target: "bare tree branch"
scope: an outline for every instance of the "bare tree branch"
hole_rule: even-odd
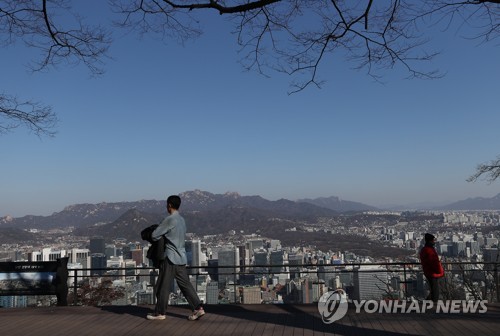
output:
[[[468,38],[481,38],[485,41],[496,39],[500,31],[499,8],[500,0],[423,0],[417,4],[408,0],[393,0],[381,3],[370,0],[361,1],[321,0],[316,1],[298,0],[199,0],[183,1],[161,0],[110,0],[111,8],[123,18],[117,24],[122,27],[128,27],[143,34],[150,32],[162,34],[164,38],[176,38],[181,42],[201,34],[200,18],[195,16],[194,12],[213,11],[237,20],[238,41],[244,52],[243,66],[248,69],[255,69],[265,75],[266,69],[276,70],[293,76],[292,88],[299,91],[313,84],[319,86],[318,71],[327,54],[344,55],[358,70],[365,69],[370,76],[377,78],[381,71],[398,66],[405,67],[411,77],[434,78],[442,76],[436,69],[427,69],[418,65],[430,61],[439,53],[435,51],[428,52],[422,49],[427,41],[419,29],[444,21],[458,21],[472,33]],[[41,49],[45,55],[32,69],[40,70],[63,61],[83,63],[95,74],[103,73],[103,61],[110,42],[109,34],[99,26],[87,27],[78,16],[73,14],[75,28],[64,28],[54,20],[60,12],[71,13],[68,0],[43,0],[36,2],[25,0],[2,0],[0,4],[0,32],[3,36],[3,43],[8,44],[20,37],[28,45]]]
[[[248,70],[254,69],[267,76],[267,69],[285,73],[293,77],[291,92],[301,91],[310,85],[321,86],[322,81],[317,78],[321,65],[329,54],[343,55],[359,70],[365,69],[370,76],[378,78],[382,71],[398,66],[405,68],[411,77],[424,78],[438,78],[443,75],[435,69],[426,69],[418,64],[428,63],[439,53],[422,49],[428,41],[419,30],[442,20],[460,20],[477,24],[468,28],[479,33],[474,36],[490,40],[498,36],[499,0],[485,1],[459,1],[425,0],[418,4],[407,0],[393,0],[389,2],[379,3],[369,0],[358,2],[331,0],[312,1],[298,0],[236,0],[232,1],[200,0],[185,1],[153,0],[113,0],[113,5],[125,18],[121,26],[142,27],[143,32],[152,31],[175,36],[181,40],[201,34],[200,21],[192,14],[203,11],[215,11],[236,21],[237,42],[241,47],[243,66]]]
[[[56,132],[54,130],[57,124],[58,120],[55,114],[50,106],[43,105],[37,102],[29,101],[19,101],[16,97],[0,94],[0,134],[4,134],[22,125],[25,126],[39,136],[43,135],[50,136],[54,136]]]
[[[98,26],[88,26],[83,23],[83,19],[78,15],[72,12],[67,0],[46,0],[40,1],[18,0],[2,0],[0,4],[0,38],[0,44],[7,45],[18,39],[22,40],[27,46],[41,50],[43,55],[41,59],[33,61],[31,67],[33,71],[39,71],[63,62],[70,64],[83,63],[94,74],[102,74],[104,70],[103,66],[107,51],[111,42],[110,35],[107,31]],[[72,17],[75,25],[73,28],[65,28],[60,24],[55,24],[54,19],[60,15]]]
[[[500,177],[500,155],[497,158],[486,163],[479,164],[476,168],[476,172],[466,180],[469,182],[476,182],[480,177],[485,176],[485,180],[487,180],[490,184],[496,180]]]
[[[228,18],[233,23],[244,67],[268,76],[268,71],[276,71],[292,76],[290,93],[298,92],[312,86],[322,87],[324,72],[321,67],[332,59],[336,62],[348,61],[353,69],[366,71],[369,76],[378,80],[383,72],[395,68],[404,68],[410,78],[433,79],[443,75],[439,70],[430,68],[432,59],[440,52],[425,50],[428,40],[433,38],[429,28],[441,27],[445,30],[455,29],[468,39],[477,39],[483,43],[495,40],[500,34],[500,0],[398,0],[380,1],[366,0],[356,1],[334,0],[109,0],[108,4],[117,16],[116,26],[129,29],[140,34],[153,33],[165,38],[173,38],[181,43],[202,34],[203,13],[214,12]],[[32,70],[39,71],[62,64],[84,64],[92,74],[101,74],[104,70],[104,63],[111,40],[110,32],[98,25],[88,25],[71,7],[72,0],[0,0],[0,45],[9,45],[17,41],[23,41],[27,46],[41,50],[41,58],[32,62]]]

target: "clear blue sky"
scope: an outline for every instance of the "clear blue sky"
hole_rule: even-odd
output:
[[[363,72],[351,70],[352,65],[338,57],[320,66],[321,77],[327,81],[321,90],[311,87],[297,94],[287,95],[291,78],[273,72],[269,79],[254,72],[245,72],[238,62],[240,57],[232,30],[219,16],[213,16],[203,27],[211,26],[202,37],[182,46],[173,41],[161,42],[153,38],[117,35],[109,54],[115,59],[108,62],[103,77],[92,78],[85,67],[62,67],[48,72],[31,74],[23,66],[38,53],[19,44],[2,49],[0,91],[52,105],[60,120],[57,137],[41,139],[22,128],[0,137],[0,216],[48,215],[72,204],[163,199],[168,195],[196,189],[217,193],[236,191],[243,195],[259,195],[270,200],[334,196],[375,206],[428,202],[447,203],[471,197],[491,197],[500,192],[500,183],[465,182],[478,164],[496,158],[500,151],[500,100],[499,87],[500,69],[498,44],[479,45],[449,33],[437,32],[434,43],[444,49],[433,65],[448,73],[445,78],[431,81],[404,79],[407,74],[398,70],[385,72],[384,84],[375,82]]]

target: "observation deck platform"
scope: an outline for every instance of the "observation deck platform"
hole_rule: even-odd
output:
[[[486,335],[500,335],[500,304],[487,304],[488,311],[484,313],[437,313],[433,312],[419,313],[367,313],[363,309],[357,314],[354,306],[350,306],[346,315],[341,319],[331,324],[323,324],[316,304],[304,305],[205,305],[206,315],[198,321],[187,321],[190,312],[187,306],[170,306],[165,320],[151,321],[146,319],[146,315],[153,310],[153,306],[105,306],[101,307],[79,306],[0,309],[0,325],[1,335],[8,336],[27,335],[78,336],[82,335],[97,336],[103,335],[110,336],[119,335],[124,336],[143,335],[182,336],[196,335],[205,336],[222,336],[226,335],[243,336],[292,336],[345,335],[380,336],[403,335],[451,335],[455,336]]]

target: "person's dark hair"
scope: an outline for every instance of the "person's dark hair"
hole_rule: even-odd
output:
[[[429,233],[426,233],[424,236],[425,241],[428,242],[432,242],[435,238],[435,236]]]
[[[172,195],[167,198],[167,204],[171,204],[169,205],[174,209],[178,210],[181,204],[181,199],[179,196],[175,195]]]

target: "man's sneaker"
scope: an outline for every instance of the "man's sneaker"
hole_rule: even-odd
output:
[[[148,320],[163,320],[167,317],[165,315],[159,314],[148,314],[147,317]]]
[[[205,312],[203,308],[198,308],[200,309],[194,310],[192,314],[188,316],[188,318],[190,321],[194,321],[200,318],[204,315],[205,315]]]

